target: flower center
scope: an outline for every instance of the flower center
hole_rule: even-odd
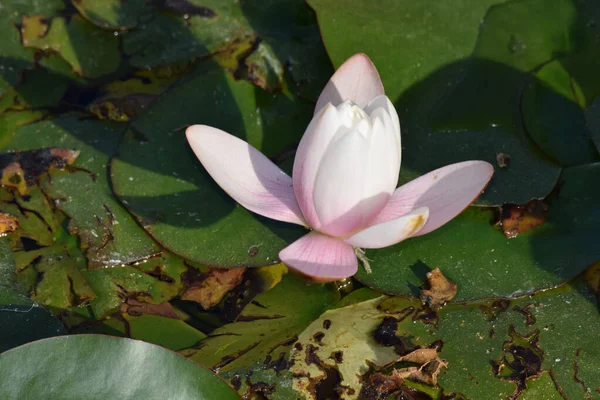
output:
[[[358,130],[365,138],[372,128],[371,118],[366,114],[364,110],[351,101],[347,100],[338,106],[338,110],[341,124],[351,130]]]

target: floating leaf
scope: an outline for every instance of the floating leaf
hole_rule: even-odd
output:
[[[600,96],[586,109],[585,113],[586,121],[591,133],[591,137],[597,149],[600,153]]]
[[[129,0],[125,1],[117,0],[105,0],[101,1],[89,0],[73,0],[73,4],[81,14],[91,22],[98,26],[103,28],[124,29],[132,28],[138,25],[153,9],[150,2],[145,0]]]
[[[50,49],[60,54],[72,67],[76,74],[93,78],[113,72],[117,69],[120,63],[120,56],[118,46],[118,38],[110,32],[105,32],[91,25],[78,15],[74,15],[68,21],[63,17],[56,17],[49,21],[42,16],[23,17],[21,31],[24,46],[45,50]]]
[[[122,202],[135,216],[143,227],[160,243],[172,252],[204,265],[227,267],[270,265],[277,260],[279,251],[289,242],[305,232],[302,228],[267,220],[249,212],[237,204],[218,187],[193,155],[184,135],[185,128],[192,124],[205,124],[217,127],[245,139],[269,156],[273,156],[295,145],[301,136],[312,114],[312,106],[298,99],[291,100],[282,95],[272,95],[244,81],[234,81],[226,72],[214,71],[207,72],[200,69],[182,84],[178,85],[151,105],[146,112],[131,125],[120,147],[119,156],[112,161],[112,178],[115,190]],[[281,131],[283,124],[289,128]],[[199,96],[199,91],[208,95]]]
[[[525,89],[521,105],[523,114],[523,120],[528,134],[543,151],[563,166],[571,166],[600,161],[600,154],[594,145],[586,124],[584,113],[580,106],[562,95],[555,92],[540,83],[533,83]]]
[[[0,357],[0,368],[3,372],[4,379],[0,382],[0,395],[5,398],[85,398],[90,400],[112,398],[128,399],[167,398],[176,392],[179,399],[239,399],[238,395],[224,382],[207,370],[161,347],[139,341],[98,335],[79,335],[40,340],[4,353]]]
[[[492,224],[499,214],[497,210],[471,207],[443,227],[433,232],[384,249],[367,251],[367,256],[371,261],[373,273],[368,275],[361,269],[356,276],[362,282],[375,289],[394,294],[417,294],[416,290],[429,270],[438,267],[446,277],[458,285],[457,301],[497,296],[513,297],[556,286],[576,276],[600,257],[595,241],[599,234],[600,219],[597,204],[600,199],[600,191],[596,190],[594,183],[600,179],[600,163],[565,169],[562,178],[564,182],[558,197],[553,200],[546,215],[547,222],[536,228],[513,239],[507,239],[500,230],[494,228]]]
[[[221,60],[228,53],[235,56],[237,47],[245,47],[248,42],[256,43],[256,47],[238,59],[228,58],[243,69],[248,69],[250,81],[254,81],[260,86],[274,90],[282,86],[284,66],[290,71],[296,92],[315,100],[332,72],[321,41],[314,13],[301,0],[272,0],[255,4],[251,2],[229,3],[216,0],[199,2],[183,1],[168,1],[163,4],[172,12],[155,13],[138,25],[137,29],[124,35],[123,48],[134,66],[141,68],[150,68],[161,65],[171,64],[219,53]]]
[[[169,300],[178,295],[182,288],[181,277],[188,267],[184,265],[183,260],[168,254],[161,256],[153,257],[145,262],[127,266],[121,266],[116,268],[87,270],[82,272],[97,296],[90,302],[90,306],[96,318],[102,318],[116,310],[129,298],[154,304],[159,304]]]
[[[42,175],[45,171],[36,169],[37,175],[28,180],[37,180],[47,196],[54,200],[56,205],[70,217],[69,231],[80,236],[82,250],[86,251],[89,268],[120,265],[143,260],[161,251],[147,234],[140,228],[129,214],[115,198],[107,178],[108,159],[116,152],[123,128],[120,124],[81,119],[74,116],[67,116],[58,119],[25,126],[20,129],[7,149],[20,151],[34,149],[46,148],[58,143],[75,151],[79,158],[66,160],[74,169],[63,171],[53,170],[50,175]]]
[[[481,205],[499,205],[506,203],[524,204],[533,198],[545,198],[556,184],[560,170],[533,146],[523,131],[520,123],[499,127],[488,127],[496,122],[473,110],[496,101],[496,91],[482,100],[481,89],[489,84],[478,82],[474,89],[474,105],[466,104],[471,98],[458,92],[476,67],[488,74],[493,82],[506,73],[520,73],[512,68],[484,59],[465,60],[471,53],[476,40],[478,48],[496,45],[494,41],[486,39],[488,30],[481,30],[477,39],[477,30],[487,9],[495,1],[437,1],[434,6],[426,2],[390,1],[383,7],[373,8],[369,2],[332,3],[318,0],[311,0],[310,3],[320,17],[320,26],[329,54],[335,65],[339,65],[349,56],[360,51],[366,52],[377,66],[387,94],[394,101],[402,126],[403,158],[399,184],[405,183],[423,174],[453,162],[477,159],[496,164],[498,154],[508,155],[511,161],[508,166],[497,168],[494,178],[477,203]],[[489,8],[488,14],[498,14],[501,4]],[[516,95],[510,110],[518,112],[518,99]],[[446,113],[453,121],[443,118],[446,104],[453,109]],[[503,100],[502,108],[492,106],[493,110],[504,109],[507,102]],[[394,52],[390,56],[390,49],[402,49]]]
[[[45,309],[23,295],[7,287],[0,285],[0,324],[2,328],[0,331],[0,353],[23,344],[48,337],[62,335],[67,333],[62,324]]]
[[[302,330],[315,319],[328,307],[339,299],[339,293],[330,285],[308,284],[298,276],[288,275],[272,289],[258,296],[247,306],[234,322],[217,329],[197,347],[188,349],[182,352],[186,357],[210,368],[228,379],[238,379],[248,372],[273,369],[277,373],[259,377],[253,376],[252,381],[267,379],[270,375],[269,385],[279,380],[278,373],[287,371],[287,354]]]
[[[316,11],[319,21],[319,25],[327,51],[335,66],[339,66],[345,60],[357,52],[364,52],[370,56],[377,67],[382,79],[387,94],[393,101],[397,99],[418,82],[426,78],[440,68],[468,56],[471,52],[476,41],[480,22],[489,7],[500,2],[493,0],[463,0],[459,1],[445,0],[433,3],[407,0],[387,0],[375,7],[368,1],[347,0],[332,2],[325,0],[308,0],[309,5]],[[447,90],[442,87],[439,91]]]

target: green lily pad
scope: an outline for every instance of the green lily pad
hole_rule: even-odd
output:
[[[581,39],[575,32],[577,19],[577,7],[572,0],[559,0],[552,7],[548,7],[545,0],[534,0],[516,1],[512,0],[491,7],[483,20],[475,48],[462,78],[436,112],[435,119],[437,124],[458,129],[481,129],[492,124],[503,126],[507,128],[520,126],[518,109],[520,90],[531,71],[549,61],[557,54],[564,54],[575,51],[577,47],[576,41]]]
[[[301,331],[325,310],[339,299],[339,294],[332,285],[308,284],[299,276],[288,275],[272,289],[258,296],[246,306],[235,322],[217,329],[197,347],[188,349],[182,352],[186,357],[208,367],[217,372],[227,379],[233,379],[232,383],[248,372],[273,369],[277,374],[261,376],[260,380],[271,378],[268,384],[280,381],[279,373],[287,371],[288,365],[286,361],[288,352]],[[252,381],[260,378],[252,376]]]
[[[535,400],[539,399],[550,400],[560,400],[564,399],[560,392],[558,391],[550,373],[543,373],[538,377],[529,379],[527,383],[527,388],[519,398],[523,400]]]
[[[365,52],[377,66],[387,94],[393,101],[403,95],[415,84],[442,67],[469,56],[475,44],[481,20],[490,6],[501,2],[494,0],[446,0],[433,2],[404,0],[388,0],[373,8],[373,3],[367,1],[345,0],[333,2],[326,0],[308,0],[309,5],[316,11],[319,21],[319,26],[328,54],[336,67],[352,55],[359,52]]]
[[[88,270],[82,272],[97,295],[89,304],[96,318],[102,318],[114,311],[129,298],[132,298],[154,304],[158,304],[170,300],[180,293],[182,287],[180,279],[181,274],[187,269],[182,260],[171,255],[166,255],[162,257],[155,257],[141,264],[133,266],[123,266],[115,268]]]
[[[64,171],[53,170],[47,175],[42,176],[39,183],[44,192],[70,219],[68,228],[70,232],[79,236],[82,249],[86,252],[89,268],[96,268],[126,264],[142,260],[160,252],[159,248],[115,198],[109,182],[107,169],[109,160],[116,152],[124,127],[118,123],[102,122],[70,116],[28,125],[19,129],[7,150],[21,151],[52,147],[58,144],[81,152],[73,164],[73,169]]]
[[[580,106],[569,99],[538,82],[535,82],[528,86],[524,91],[521,105],[525,127],[529,135],[538,146],[547,154],[563,166],[572,166],[595,162],[600,160],[600,154],[594,145],[587,127],[584,113]]]
[[[600,217],[597,205],[600,198],[600,192],[595,184],[600,178],[600,163],[565,169],[561,179],[564,183],[558,197],[552,200],[546,223],[513,239],[507,239],[502,232],[491,225],[497,210],[471,207],[446,225],[433,232],[384,249],[368,251],[366,256],[370,259],[373,272],[369,275],[361,268],[355,277],[372,288],[394,294],[417,294],[417,288],[424,280],[426,272],[438,266],[447,278],[458,284],[457,301],[493,297],[514,297],[553,287],[571,279],[600,258],[600,253],[595,243],[599,235]]]
[[[498,43],[490,39],[486,39],[491,28],[483,27],[477,36],[480,22],[489,7],[487,20],[501,11],[504,5],[494,5],[495,1],[436,1],[434,7],[428,2],[391,1],[384,7],[373,8],[369,2],[348,1],[347,5],[317,0],[309,0],[320,19],[320,26],[328,52],[335,65],[339,65],[350,55],[362,51],[369,55],[379,70],[387,94],[395,103],[402,126],[403,158],[399,184],[405,183],[423,174],[449,163],[475,159],[486,160],[496,165],[498,156],[509,155],[512,163],[509,167],[497,169],[496,175],[484,193],[476,202],[480,205],[523,204],[534,198],[544,198],[556,184],[560,169],[534,146],[518,124],[512,124],[512,113],[518,113],[518,93],[515,87],[515,98],[510,109],[511,123],[502,128],[489,126],[499,123],[474,110],[481,105],[496,104],[496,91],[482,100],[480,88],[489,86],[488,82],[474,84],[472,88],[476,96],[471,105],[470,91],[463,94],[461,87],[472,82],[471,75],[484,71],[493,83],[505,75],[524,75],[514,68],[483,58],[469,57],[477,40],[475,55],[480,47],[484,50]],[[500,107],[489,107],[493,110],[505,110],[505,101]],[[347,26],[356,27],[348,31]],[[400,49],[391,53],[389,49]]]
[[[0,286],[11,288],[16,288],[16,278],[15,263],[13,258],[11,249],[8,240],[4,238],[0,240]]]
[[[190,124],[204,124],[214,126],[246,140],[268,156],[273,156],[295,145],[300,138],[312,115],[312,106],[299,99],[291,100],[282,95],[272,95],[246,82],[233,80],[226,72],[215,70],[207,72],[200,69],[182,84],[178,85],[157,100],[131,126],[124,138],[117,157],[112,160],[112,179],[115,191],[120,199],[150,234],[167,249],[183,257],[205,265],[225,267],[268,265],[275,262],[281,249],[304,233],[304,229],[259,217],[238,205],[214,183],[193,154],[185,138],[184,130]],[[283,132],[280,126],[288,126]]]
[[[16,85],[21,81],[21,73],[25,70],[33,68],[34,56],[34,51],[23,47],[21,43],[21,38],[18,26],[23,15],[42,15],[49,18],[53,16],[60,10],[64,8],[64,3],[62,0],[32,1],[7,0],[2,2],[2,7],[0,10],[0,35],[2,45],[0,47],[0,64],[3,66],[0,69],[0,98],[6,95]]]
[[[110,32],[104,31],[90,24],[78,15],[74,15],[68,21],[63,17],[55,17],[49,22],[40,16],[24,17],[22,23],[22,38],[24,46],[44,50],[50,49],[60,54],[71,66],[77,75],[93,78],[113,72],[117,69],[121,61],[118,45],[119,41],[117,37]]]
[[[409,150],[403,151],[399,185],[406,183],[429,171],[454,163],[469,160],[484,160],[496,167],[491,182],[474,204],[489,206],[498,206],[505,203],[524,204],[533,198],[545,198],[554,187],[560,173],[560,168],[551,162],[528,143],[529,139],[523,133],[515,134],[501,127],[491,127],[481,131],[446,131],[428,132],[404,131],[403,143]]]
[[[123,34],[123,48],[133,66],[141,68],[150,68],[160,65],[177,63],[203,57],[220,52],[220,57],[228,58],[228,53],[236,53],[235,49],[249,42],[258,50],[241,56],[241,60],[231,59],[240,65],[240,72],[248,68],[253,81],[260,76],[274,78],[260,81],[271,89],[281,88],[283,76],[281,66],[287,66],[293,78],[293,89],[311,99],[316,98],[332,72],[321,41],[314,13],[300,0],[274,0],[258,3],[246,2],[234,3],[215,0],[206,1],[188,0],[165,3],[169,12],[156,12],[139,24],[136,30]],[[249,56],[253,58],[246,63],[244,59]]]
[[[63,326],[50,312],[17,291],[18,286],[16,282],[15,265],[7,239],[1,239],[0,244],[0,327],[0,353],[29,342],[48,337],[60,335],[67,333]]]
[[[169,398],[176,392],[179,399],[236,399],[240,398],[228,385],[209,371],[161,347],[135,340],[96,335],[80,335],[47,339],[28,344],[4,353],[0,357],[0,365],[4,378],[0,384],[0,395],[4,398],[85,398],[91,400],[113,398],[126,399]]]
[[[0,148],[6,147],[10,142],[14,136],[15,133],[20,126],[34,122],[43,118],[45,114],[40,111],[28,110],[22,111],[8,111],[0,114]]]
[[[2,328],[0,331],[0,353],[23,344],[48,337],[63,335],[67,333],[62,324],[47,310],[23,295],[7,287],[0,285],[0,324]]]
[[[148,1],[144,0],[129,0],[125,1],[117,0],[105,0],[101,1],[89,0],[74,0],[73,4],[82,15],[91,22],[98,26],[103,28],[122,29],[129,29],[138,25],[140,20],[147,16],[153,9]]]
[[[600,97],[599,97],[586,109],[585,114],[587,125],[590,129],[591,137],[597,149],[600,153]]]
[[[130,337],[136,339],[155,344],[176,351],[198,345],[202,340],[206,338],[205,334],[187,324],[181,320],[154,315],[149,315],[133,316],[125,315],[124,317],[128,324]]]

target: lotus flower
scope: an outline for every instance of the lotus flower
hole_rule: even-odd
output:
[[[250,211],[272,219],[306,226],[311,231],[281,251],[279,257],[287,266],[320,281],[343,279],[357,273],[359,257],[369,267],[362,250],[390,246],[410,237],[426,234],[438,228],[456,216],[479,196],[493,174],[493,167],[484,161],[468,161],[450,165],[428,173],[396,189],[401,159],[400,125],[398,116],[391,102],[384,94],[384,89],[375,66],[365,54],[355,54],[335,72],[318,99],[313,117],[298,146],[291,177],[248,143],[217,128],[201,125],[190,126],[186,132],[188,141],[196,155],[213,179],[236,201]]]

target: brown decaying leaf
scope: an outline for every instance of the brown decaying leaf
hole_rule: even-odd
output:
[[[0,236],[3,236],[9,233],[13,232],[18,229],[19,225],[19,220],[14,216],[8,213],[0,213]]]
[[[549,207],[542,201],[535,199],[523,206],[515,205],[504,205],[502,209],[502,226],[504,234],[508,239],[513,238],[542,224],[546,221],[544,214]]]
[[[63,169],[67,165],[73,164],[79,155],[81,151],[62,148],[50,148],[44,149],[0,154],[0,182],[3,186],[12,187],[18,190],[19,194],[24,197],[29,191],[29,187],[33,186],[38,178],[47,172],[51,168],[56,168]]]
[[[457,285],[446,278],[438,268],[436,268],[426,274],[427,282],[430,289],[421,289],[420,296],[422,303],[429,306],[432,310],[436,311],[453,298],[457,292]]]
[[[166,302],[159,304],[152,304],[143,302],[133,299],[129,299],[121,305],[120,311],[123,313],[127,313],[133,316],[139,316],[143,314],[150,314],[175,319],[180,319],[177,313],[171,305],[170,303]]]
[[[183,300],[193,301],[199,303],[204,309],[208,309],[218,304],[225,295],[242,281],[245,270],[245,268],[233,268],[229,269],[212,269],[206,278],[197,282],[192,282],[190,286],[182,293],[181,298]]]

